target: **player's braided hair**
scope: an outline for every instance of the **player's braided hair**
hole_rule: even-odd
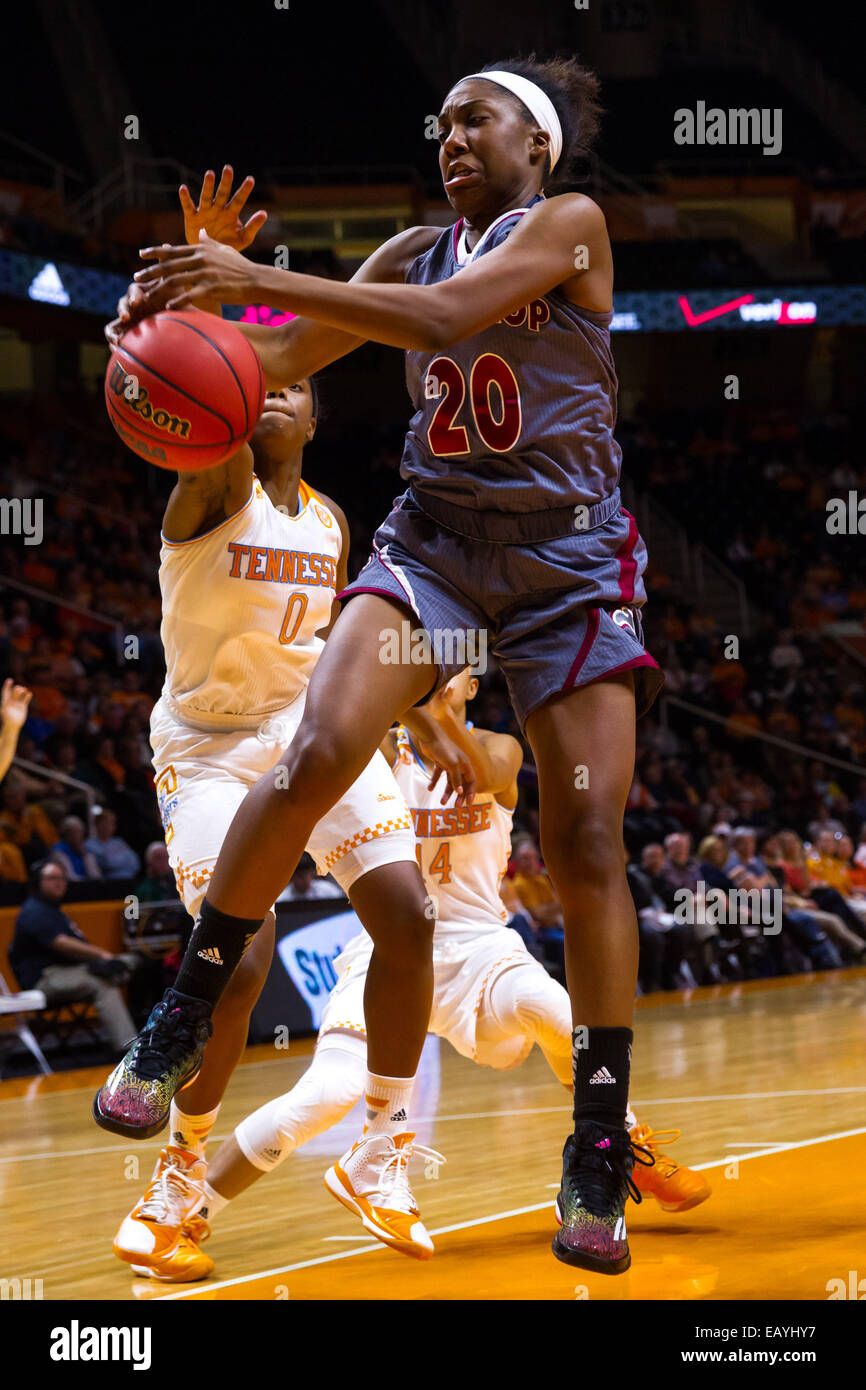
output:
[[[573,182],[581,164],[591,152],[598,133],[602,109],[599,101],[600,83],[596,75],[572,56],[558,57],[540,62],[532,52],[526,56],[488,63],[479,71],[502,70],[515,73],[532,81],[544,91],[553,103],[562,126],[563,148],[553,176],[549,178],[549,165],[545,167],[545,186],[554,192],[558,186]],[[527,108],[519,103],[527,123],[535,123]]]

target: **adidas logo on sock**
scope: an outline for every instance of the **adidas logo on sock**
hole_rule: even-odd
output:
[[[209,962],[222,966],[224,964],[223,960],[217,947],[209,947],[197,952],[198,957]]]
[[[407,1114],[404,1108],[401,1108],[400,1110],[390,1116],[390,1123],[406,1122],[407,1118]]]
[[[589,1080],[589,1084],[616,1084],[616,1079],[605,1066],[601,1066],[593,1075]]]

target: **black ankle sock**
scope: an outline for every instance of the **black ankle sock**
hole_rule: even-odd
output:
[[[247,947],[262,925],[262,920],[242,919],[224,913],[213,907],[205,898],[188,944],[174,988],[178,992],[206,1002],[215,1007]]]
[[[632,1030],[624,1027],[576,1027],[573,1033],[574,1123],[590,1121],[612,1128],[624,1128],[628,1103],[632,1036]]]

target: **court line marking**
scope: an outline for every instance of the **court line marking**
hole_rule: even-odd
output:
[[[304,1269],[332,1263],[370,1253],[375,1247],[366,1245],[347,1251],[340,1251],[283,1266],[245,1275],[158,1297],[152,1301],[178,1301],[272,1277],[281,1276]],[[763,1158],[776,1153],[820,1145],[866,1134],[866,1126],[855,1129],[828,1134],[782,1144],[771,1150],[763,1149],[736,1156],[737,1163]],[[549,1199],[542,1202],[456,1223],[431,1230],[430,1236],[438,1236],[548,1209],[551,1205]],[[726,1165],[733,1160],[728,1156],[692,1166],[698,1171]]]
[[[850,1086],[749,1093],[723,1093],[718,1095],[657,1097],[634,1100],[634,1109],[640,1110],[653,1105],[675,1105],[762,1099],[777,1099],[866,1093],[866,1086]],[[110,1144],[77,1149],[56,1149],[28,1154],[0,1155],[0,1164],[51,1159],[58,1159],[122,1153],[131,1154],[164,1147],[164,1139],[144,1141],[130,1139],[127,1145]],[[458,1122],[482,1119],[513,1118],[547,1114],[572,1113],[570,1104],[535,1108],[517,1108],[447,1114],[421,1115],[413,1118],[413,1124]],[[211,1142],[224,1142],[231,1134],[211,1136]],[[332,1127],[334,1131],[349,1123],[347,1118]]]

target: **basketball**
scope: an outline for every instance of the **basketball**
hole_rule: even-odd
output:
[[[126,334],[110,358],[105,379],[105,401],[111,423],[125,444],[152,464],[169,470],[198,471],[220,464],[233,455],[250,436],[264,404],[264,381],[260,361],[254,349],[232,324],[212,315],[194,311],[163,311],[136,324]]]

